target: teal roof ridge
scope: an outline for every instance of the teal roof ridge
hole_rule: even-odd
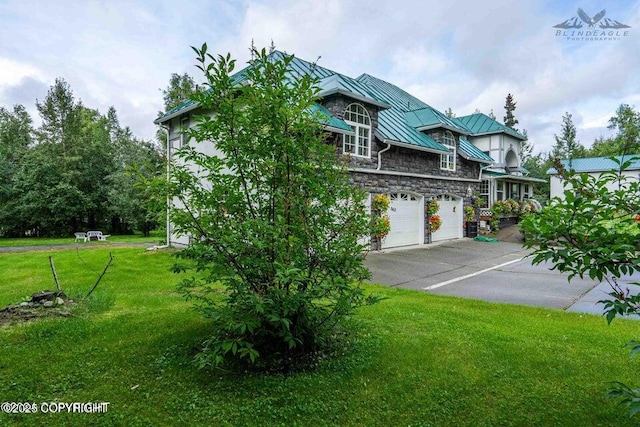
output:
[[[483,113],[474,113],[472,114],[458,117],[457,120],[465,126],[474,135],[493,133],[506,133],[524,141],[527,138],[515,130],[491,118]]]
[[[394,107],[399,109],[404,112],[417,109],[426,108],[431,108],[429,105],[417,98],[395,85],[391,83],[375,77],[369,74],[364,73],[355,79],[365,84],[380,98]]]
[[[408,123],[416,128],[443,127],[455,130],[461,133],[470,133],[466,127],[432,107],[426,107],[424,108],[408,111],[406,113]]]
[[[378,106],[382,108],[389,108],[390,105],[381,100],[374,94],[369,91],[367,86],[361,83],[356,80],[338,73],[336,73],[319,80],[318,85],[320,89],[319,95],[322,97],[337,93],[341,93],[352,97]]]

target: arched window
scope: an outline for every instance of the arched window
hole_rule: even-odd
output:
[[[446,146],[452,150],[450,154],[441,154],[441,164],[440,168],[444,170],[455,171],[456,165],[456,141],[454,135],[449,131],[445,131],[443,139],[442,144]]]
[[[370,157],[371,151],[371,122],[370,117],[367,111],[362,105],[353,103],[347,107],[344,114],[344,121],[352,127],[354,131],[354,135],[344,135],[343,140],[343,151],[346,155],[348,153],[360,157]]]

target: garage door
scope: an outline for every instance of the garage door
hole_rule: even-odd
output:
[[[422,197],[407,193],[392,193],[388,195],[391,203],[388,213],[391,227],[390,232],[383,241],[383,248],[387,248],[410,245],[414,245],[423,243],[423,201]]]
[[[442,224],[441,228],[432,234],[431,241],[437,241],[461,238],[463,237],[462,220],[462,216],[463,206],[462,199],[454,196],[446,195],[441,195],[436,198],[440,205],[440,209],[438,213],[442,220]]]

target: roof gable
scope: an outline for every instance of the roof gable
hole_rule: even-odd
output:
[[[448,129],[453,130],[459,133],[465,134],[469,133],[467,129],[437,110],[431,107],[428,107],[405,112],[407,120],[409,125],[419,130],[424,130],[438,128],[442,127]]]
[[[496,121],[483,113],[476,113],[470,115],[458,117],[459,118],[454,119],[467,128],[473,135],[477,135],[499,133],[505,133],[523,141],[527,139],[523,135],[509,127]]]
[[[383,102],[370,92],[366,86],[354,79],[338,74],[334,74],[320,80],[318,84],[320,91],[319,96],[324,98],[325,97],[334,94],[340,94],[383,108],[390,108],[388,104]]]

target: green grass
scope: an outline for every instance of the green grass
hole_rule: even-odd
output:
[[[92,308],[74,317],[0,328],[0,400],[22,402],[110,402],[107,414],[0,414],[0,425],[142,426],[147,425],[295,425],[414,426],[485,425],[568,426],[635,425],[616,401],[605,398],[611,380],[637,384],[640,359],[630,359],[624,343],[640,337],[640,322],[618,319],[608,326],[602,317],[517,306],[493,304],[372,286],[371,290],[390,298],[377,305],[361,309],[352,326],[359,331],[349,353],[320,362],[316,371],[288,375],[244,375],[218,371],[197,371],[192,362],[194,345],[208,334],[208,325],[175,290],[176,277],[169,272],[172,261],[166,252],[146,252],[140,249],[82,247],[76,250],[0,254],[0,306],[14,302],[31,293],[53,286],[47,255],[53,255],[63,288],[72,295],[87,292],[113,251],[115,261],[98,288]]]
[[[106,242],[99,242],[95,241],[89,242],[76,242],[73,236],[61,238],[0,238],[0,247],[38,246],[59,245],[67,244],[90,245],[103,245],[107,243],[158,243],[166,238],[163,231],[153,231],[149,237],[145,237],[140,234],[128,235],[112,235],[108,237]]]

